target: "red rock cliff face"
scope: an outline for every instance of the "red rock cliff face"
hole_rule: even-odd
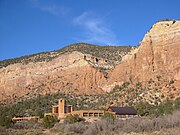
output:
[[[146,82],[150,80],[159,76],[168,80],[173,79],[177,81],[177,87],[180,87],[180,21],[163,21],[155,24],[150,31],[146,34],[139,47],[137,47],[128,54],[123,57],[122,61],[120,60],[116,66],[107,64],[105,60],[102,59],[98,62],[94,64],[93,63],[96,58],[89,54],[84,54],[80,52],[75,51],[63,54],[47,62],[40,62],[24,64],[20,63],[12,64],[6,67],[0,68],[0,101],[4,100],[9,103],[23,97],[27,98],[45,94],[47,93],[66,92],[82,94],[86,93],[87,94],[101,93],[105,91],[110,91],[117,84],[121,84],[126,81],[130,80],[135,82],[139,81],[142,82]],[[101,68],[103,67],[109,70],[102,71]],[[91,62],[91,56],[94,59]]]
[[[150,31],[146,34],[144,38],[140,44],[140,46],[124,57],[121,63],[115,67],[116,68],[109,73],[110,75],[109,84],[113,86],[112,83],[117,84],[132,79],[135,81],[147,81],[152,78],[152,79],[158,76],[160,76],[167,79],[168,80],[173,79],[179,81],[180,81],[180,21],[162,21],[164,22],[159,22],[154,25]],[[104,89],[108,88],[108,84],[107,87],[105,85]]]
[[[20,97],[27,97],[27,98],[45,94],[47,93],[64,92],[68,93],[68,92],[80,94],[86,93],[90,94],[103,92],[102,91],[100,83],[104,80],[104,74],[97,69],[92,67],[85,59],[83,54],[79,52],[75,51],[73,52],[64,54],[48,62],[39,62],[35,63],[23,64],[19,63],[10,65],[5,68],[0,68],[0,77],[1,75],[0,84],[0,91],[1,93],[0,100],[5,100],[11,102],[16,99]]]

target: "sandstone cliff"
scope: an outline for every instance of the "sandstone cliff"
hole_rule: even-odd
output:
[[[143,81],[146,81],[157,76],[161,76],[165,78],[170,80],[171,79],[180,80],[180,53],[179,55],[180,47],[180,21],[163,21],[155,24],[150,31],[146,34],[141,42],[139,47],[135,50],[134,50],[126,56],[125,56],[123,60],[111,73],[112,78],[116,80],[120,79],[121,80],[126,80],[130,77]],[[120,76],[115,75],[119,72]]]
[[[163,21],[161,22],[157,22],[147,34],[146,34],[141,42],[139,47],[134,50],[132,50],[129,54],[125,56],[120,64],[116,66],[114,70],[110,73],[111,78],[110,82],[119,81],[121,80],[124,81],[128,80],[130,78],[141,81],[146,81],[152,78],[152,79],[158,76],[161,76],[169,80],[172,79],[176,80],[180,80],[180,53],[179,55],[180,47],[180,21]]]
[[[115,85],[120,84],[127,81],[135,82],[142,82],[145,88],[147,85],[148,87],[150,80],[158,81],[157,86],[152,89],[151,93],[157,94],[156,91],[160,96],[162,93],[168,97],[180,97],[180,86],[180,55],[179,53],[180,49],[180,21],[162,21],[156,23],[148,33],[146,34],[141,42],[139,47],[133,50],[128,54],[124,56],[122,62],[115,67],[109,74],[110,77],[107,84],[102,88],[108,91],[112,89]],[[174,91],[169,86],[171,82],[175,82],[173,85]]]
[[[63,92],[67,93],[88,94],[102,93],[106,91],[111,91],[115,85],[119,85],[125,82],[129,81],[135,84],[137,82],[143,82],[144,86],[146,86],[149,80],[155,80],[158,78],[161,93],[168,93],[168,82],[175,81],[174,86],[177,90],[169,93],[174,93],[175,97],[179,96],[180,89],[180,57],[179,53],[180,49],[180,21],[162,21],[156,23],[148,33],[146,34],[138,47],[114,47],[110,46],[106,47],[95,46],[82,43],[69,46],[57,51],[41,53],[35,55],[25,56],[25,57],[2,61],[0,63],[0,100],[6,102],[6,103],[18,100],[20,97],[25,99],[44,94],[49,93]]]
[[[124,55],[128,53],[132,47],[126,47],[106,46],[102,47],[83,43],[77,43],[79,44],[74,44],[57,51],[41,53],[24,57],[2,61],[0,63],[1,66],[0,71],[0,94],[0,100],[4,100],[5,102],[9,102],[15,101],[21,98],[25,99],[49,93],[54,93],[59,92],[83,94],[84,93],[89,94],[98,93],[102,93],[102,82],[105,82],[107,75],[107,70],[113,69],[115,65],[119,63]]]

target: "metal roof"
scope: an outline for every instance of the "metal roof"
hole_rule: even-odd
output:
[[[114,112],[117,114],[122,115],[137,115],[137,111],[132,107],[120,107],[110,106],[109,108]]]

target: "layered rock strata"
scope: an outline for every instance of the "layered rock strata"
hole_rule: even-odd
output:
[[[66,92],[66,93],[87,94],[103,93],[104,92],[111,91],[115,85],[119,85],[126,81],[130,81],[134,83],[139,82],[147,82],[151,79],[159,77],[163,78],[163,80],[174,80],[179,92],[180,90],[180,40],[180,21],[162,21],[156,23],[144,37],[139,46],[137,47],[118,51],[109,57],[108,54],[114,52],[118,49],[104,47],[100,53],[99,47],[90,46],[91,49],[84,48],[83,51],[79,49],[85,45],[79,44],[69,51],[68,48],[64,48],[64,51],[56,51],[49,53],[39,54],[38,60],[42,56],[40,61],[31,61],[32,57],[28,58],[31,62],[18,62],[7,64],[1,62],[0,75],[0,99],[10,103],[22,97],[29,98],[40,95],[43,95],[47,93]]]

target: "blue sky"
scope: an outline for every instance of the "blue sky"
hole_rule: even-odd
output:
[[[101,45],[137,45],[142,39],[144,35],[156,21],[167,18],[171,19],[180,20],[180,0],[0,0],[0,60],[8,59],[41,52],[55,50],[76,42],[84,42]]]

